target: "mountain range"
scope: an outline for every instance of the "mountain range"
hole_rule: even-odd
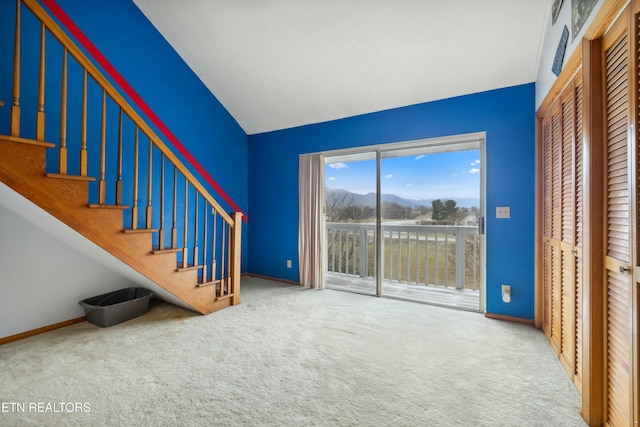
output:
[[[325,188],[327,204],[332,204],[344,197],[345,205],[364,206],[368,206],[375,207],[376,203],[376,194],[372,192],[365,194],[354,193],[341,189]],[[421,205],[431,207],[431,202],[436,199],[420,199],[418,200],[403,198],[394,194],[382,194],[381,198],[383,202],[396,203],[402,206],[414,208]],[[455,200],[458,207],[463,207],[467,208],[479,206],[479,198],[440,197],[441,200]]]

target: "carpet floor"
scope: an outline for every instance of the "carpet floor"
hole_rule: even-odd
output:
[[[580,396],[553,353],[542,332],[530,326],[488,319],[480,314],[331,290],[309,290],[254,278],[244,278],[241,304],[204,317],[162,302],[153,302],[147,315],[105,329],[84,322],[0,347],[0,426],[24,425],[231,426],[235,425],[300,426],[585,426],[580,415]]]

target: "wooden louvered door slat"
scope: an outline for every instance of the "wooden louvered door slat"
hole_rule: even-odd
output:
[[[610,426],[631,426],[633,421],[632,391],[633,387],[632,370],[631,283],[629,269],[631,246],[631,235],[629,182],[630,178],[628,157],[630,148],[629,47],[629,39],[625,25],[619,23],[611,29],[603,39],[603,69],[605,93],[604,114],[605,136],[605,225],[605,346],[605,421]]]

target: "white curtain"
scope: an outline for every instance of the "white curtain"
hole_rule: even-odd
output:
[[[300,156],[299,165],[299,230],[298,247],[300,284],[306,288],[325,289],[326,256],[325,233],[325,213],[324,156],[317,154]]]

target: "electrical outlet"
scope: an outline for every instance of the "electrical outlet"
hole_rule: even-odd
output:
[[[287,263],[287,268],[290,269],[292,268],[292,260],[287,260],[286,265]]]
[[[511,300],[511,289],[510,285],[506,284],[503,284],[501,288],[501,292],[502,300],[505,303],[509,303]]]
[[[510,207],[508,206],[498,206],[500,207],[496,207],[496,218],[501,218],[506,219],[510,218]]]

